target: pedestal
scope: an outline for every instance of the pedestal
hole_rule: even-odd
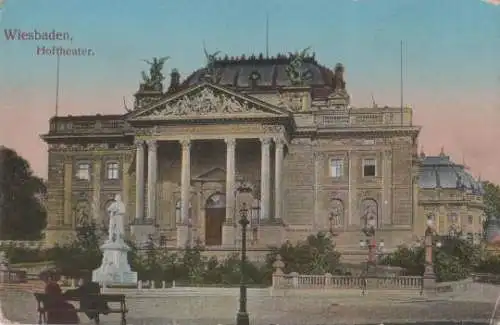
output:
[[[235,225],[224,224],[222,227],[222,246],[225,247],[230,248],[234,248],[235,244],[235,232],[238,229],[233,226]]]
[[[133,238],[134,242],[140,246],[147,242],[149,238],[150,235],[154,235],[156,231],[156,230],[155,226],[151,223],[135,223],[130,225],[131,234]]]
[[[187,225],[177,225],[176,233],[177,247],[180,248],[185,248],[189,243],[188,244],[189,238],[189,230]]]
[[[430,272],[426,270],[426,271],[423,276],[423,293],[430,295],[436,294],[436,276],[434,272]]]
[[[112,241],[108,241],[100,247],[103,253],[103,260],[101,266],[92,272],[92,280],[104,286],[137,286],[137,272],[133,272],[128,263],[127,254],[130,249],[123,240]]]

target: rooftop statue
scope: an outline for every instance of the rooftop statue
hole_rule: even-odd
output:
[[[203,48],[207,63],[206,64],[206,72],[205,77],[210,81],[214,83],[216,83],[218,79],[218,71],[216,71],[215,67],[215,63],[217,59],[217,55],[221,52],[217,51],[212,54],[210,54],[207,50],[205,46]]]
[[[293,85],[303,85],[305,81],[311,80],[312,76],[310,70],[304,68],[304,60],[308,57],[308,53],[310,49],[310,47],[306,48],[301,51],[298,51],[294,53],[289,53],[291,60],[289,64],[286,69],[286,71],[290,80]]]
[[[145,71],[142,71],[142,75],[143,81],[145,88],[149,89],[158,90],[162,91],[162,83],[165,78],[162,72],[165,62],[171,58],[167,56],[162,58],[154,57],[152,61],[146,60],[142,60],[150,66],[149,77]]]

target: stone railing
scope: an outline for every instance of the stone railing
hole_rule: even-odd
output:
[[[328,273],[323,275],[301,275],[295,272],[286,275],[282,270],[284,266],[280,256],[278,255],[273,265],[275,269],[272,278],[272,287],[275,289],[360,289],[364,291],[369,290],[418,290],[423,291],[423,276],[336,276]]]
[[[117,116],[100,116],[98,115],[90,119],[87,115],[82,117],[77,116],[59,117],[52,120],[50,127],[50,133],[120,133],[126,131],[131,127],[122,119]]]
[[[43,241],[28,241],[8,240],[0,240],[0,247],[13,247],[24,248],[35,249],[39,248],[43,246]]]
[[[297,273],[292,273],[288,274],[273,274],[273,288],[280,289],[383,289],[420,290],[422,287],[422,276],[417,276],[380,277],[350,276],[335,276],[331,274],[319,275],[300,275]]]
[[[370,111],[362,112],[353,112],[349,113],[335,112],[328,111],[316,113],[314,117],[314,123],[321,127],[363,127],[380,125],[381,126],[412,126],[412,114],[411,109],[405,108],[403,114],[403,118],[401,121],[401,113],[400,109],[389,109],[389,108],[382,111],[368,112]]]

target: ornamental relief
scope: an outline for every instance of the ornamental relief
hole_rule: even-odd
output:
[[[127,150],[132,149],[132,146],[125,144],[116,144],[112,149],[109,144],[105,143],[95,144],[69,144],[59,143],[57,144],[49,144],[49,150],[54,151],[88,151],[111,150]]]
[[[194,116],[201,116],[205,114],[212,113],[226,114],[229,113],[255,113],[262,112],[258,110],[251,104],[249,102],[238,99],[234,96],[226,96],[215,93],[211,88],[204,88],[201,91],[194,95],[184,95],[181,99],[165,104],[166,105],[144,116],[139,116],[138,119],[148,119],[152,117],[185,116],[193,115]]]
[[[377,201],[380,201],[381,199],[381,195],[380,190],[360,190],[357,194],[358,201],[362,201],[366,199],[373,199]]]

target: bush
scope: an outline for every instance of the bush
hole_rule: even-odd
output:
[[[127,242],[131,249],[127,256],[132,269],[138,273],[139,280],[146,280],[155,281],[158,285],[163,281],[170,283],[174,281],[180,284],[195,285],[217,285],[230,286],[239,285],[241,278],[241,263],[239,254],[234,254],[220,262],[214,257],[207,257],[203,256],[204,247],[198,244],[181,252],[170,252],[150,246],[140,251],[133,243]],[[276,259],[276,255],[280,254],[286,266],[284,272],[298,272],[304,274],[311,274],[338,273],[341,268],[339,263],[340,255],[335,249],[333,242],[327,235],[320,233],[308,237],[306,241],[293,245],[288,242],[277,248],[272,248],[270,253],[266,257],[266,263],[258,264],[247,261],[245,265],[246,283],[252,286],[265,286],[270,285],[274,269],[272,265]],[[47,250],[33,250],[12,248],[6,252],[11,262],[46,261],[53,261],[65,276],[75,276],[81,270],[94,270],[100,266],[102,259],[102,254],[99,248],[99,240],[95,224],[90,223],[78,229],[75,241],[67,245],[54,247]]]
[[[476,269],[480,262],[481,250],[479,246],[473,244],[459,236],[441,237],[437,238],[443,245],[438,249],[434,244],[433,257],[434,270],[438,281],[454,281],[464,279],[471,275]],[[424,247],[415,247],[401,246],[394,252],[382,258],[381,263],[382,264],[400,267],[404,269],[404,274],[416,276],[424,274],[425,266],[425,252]]]

